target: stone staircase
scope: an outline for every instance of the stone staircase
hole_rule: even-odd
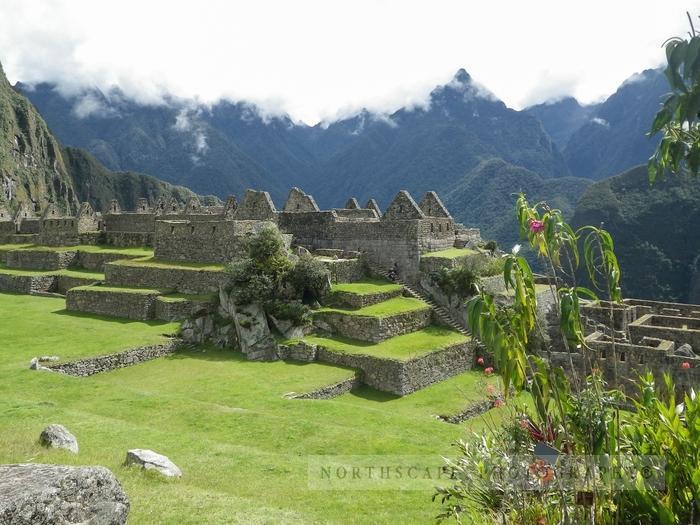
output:
[[[392,278],[389,271],[370,263],[368,266],[371,272],[381,276],[402,286],[408,295],[421,300],[429,305],[439,320],[446,325],[465,336],[471,336],[471,334],[460,323],[459,324],[445,308],[438,304],[428,295],[416,289],[405,282],[397,278]]]

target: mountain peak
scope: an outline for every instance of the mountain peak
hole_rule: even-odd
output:
[[[456,83],[464,85],[471,83],[472,79],[468,72],[464,68],[460,68],[456,73],[452,79],[452,83]]]

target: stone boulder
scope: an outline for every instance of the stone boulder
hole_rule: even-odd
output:
[[[277,330],[287,339],[301,339],[305,335],[303,326],[295,325],[291,320],[278,319],[271,315],[268,316],[268,317]]]
[[[151,450],[143,449],[132,449],[127,452],[125,464],[138,466],[146,470],[154,470],[167,477],[181,477],[183,472],[167,457]]]
[[[695,354],[691,345],[687,343],[680,345],[677,349],[676,347],[674,354],[678,356],[694,358],[698,356]]]
[[[75,454],[79,453],[79,448],[77,440],[73,434],[69,432],[67,428],[59,424],[51,424],[44,429],[40,435],[39,441],[44,446],[52,448],[59,448],[68,450]]]
[[[103,467],[80,467],[34,464],[16,464],[14,465],[0,465],[0,522],[4,525],[49,525],[60,524],[121,525],[126,523],[130,505],[127,497],[118,481],[110,471]]]

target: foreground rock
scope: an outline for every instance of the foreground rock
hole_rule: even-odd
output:
[[[62,425],[56,424],[51,424],[42,431],[39,440],[42,445],[52,448],[59,448],[68,450],[76,454],[79,452],[79,448],[77,440],[73,434],[69,432],[67,428]]]
[[[0,465],[0,524],[7,525],[88,524],[93,525],[121,525],[126,523],[130,504],[118,481],[110,471],[103,467],[74,467],[55,465],[26,464]]]
[[[151,450],[141,449],[132,449],[127,452],[125,465],[136,465],[146,470],[154,470],[167,477],[181,477],[183,472],[167,457]]]

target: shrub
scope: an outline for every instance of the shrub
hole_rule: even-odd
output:
[[[451,269],[443,268],[431,273],[432,280],[440,287],[440,289],[450,297],[457,297],[460,299],[464,299],[478,293],[479,277],[471,268],[465,265],[461,265]]]
[[[330,288],[330,272],[322,262],[307,254],[300,257],[289,274],[289,281],[302,298],[306,299],[310,298],[317,299],[325,294]]]
[[[297,302],[287,302],[280,300],[270,300],[265,306],[266,312],[280,320],[287,320],[292,321],[295,326],[306,325],[310,324],[311,320],[311,313],[309,308],[304,304]]]

